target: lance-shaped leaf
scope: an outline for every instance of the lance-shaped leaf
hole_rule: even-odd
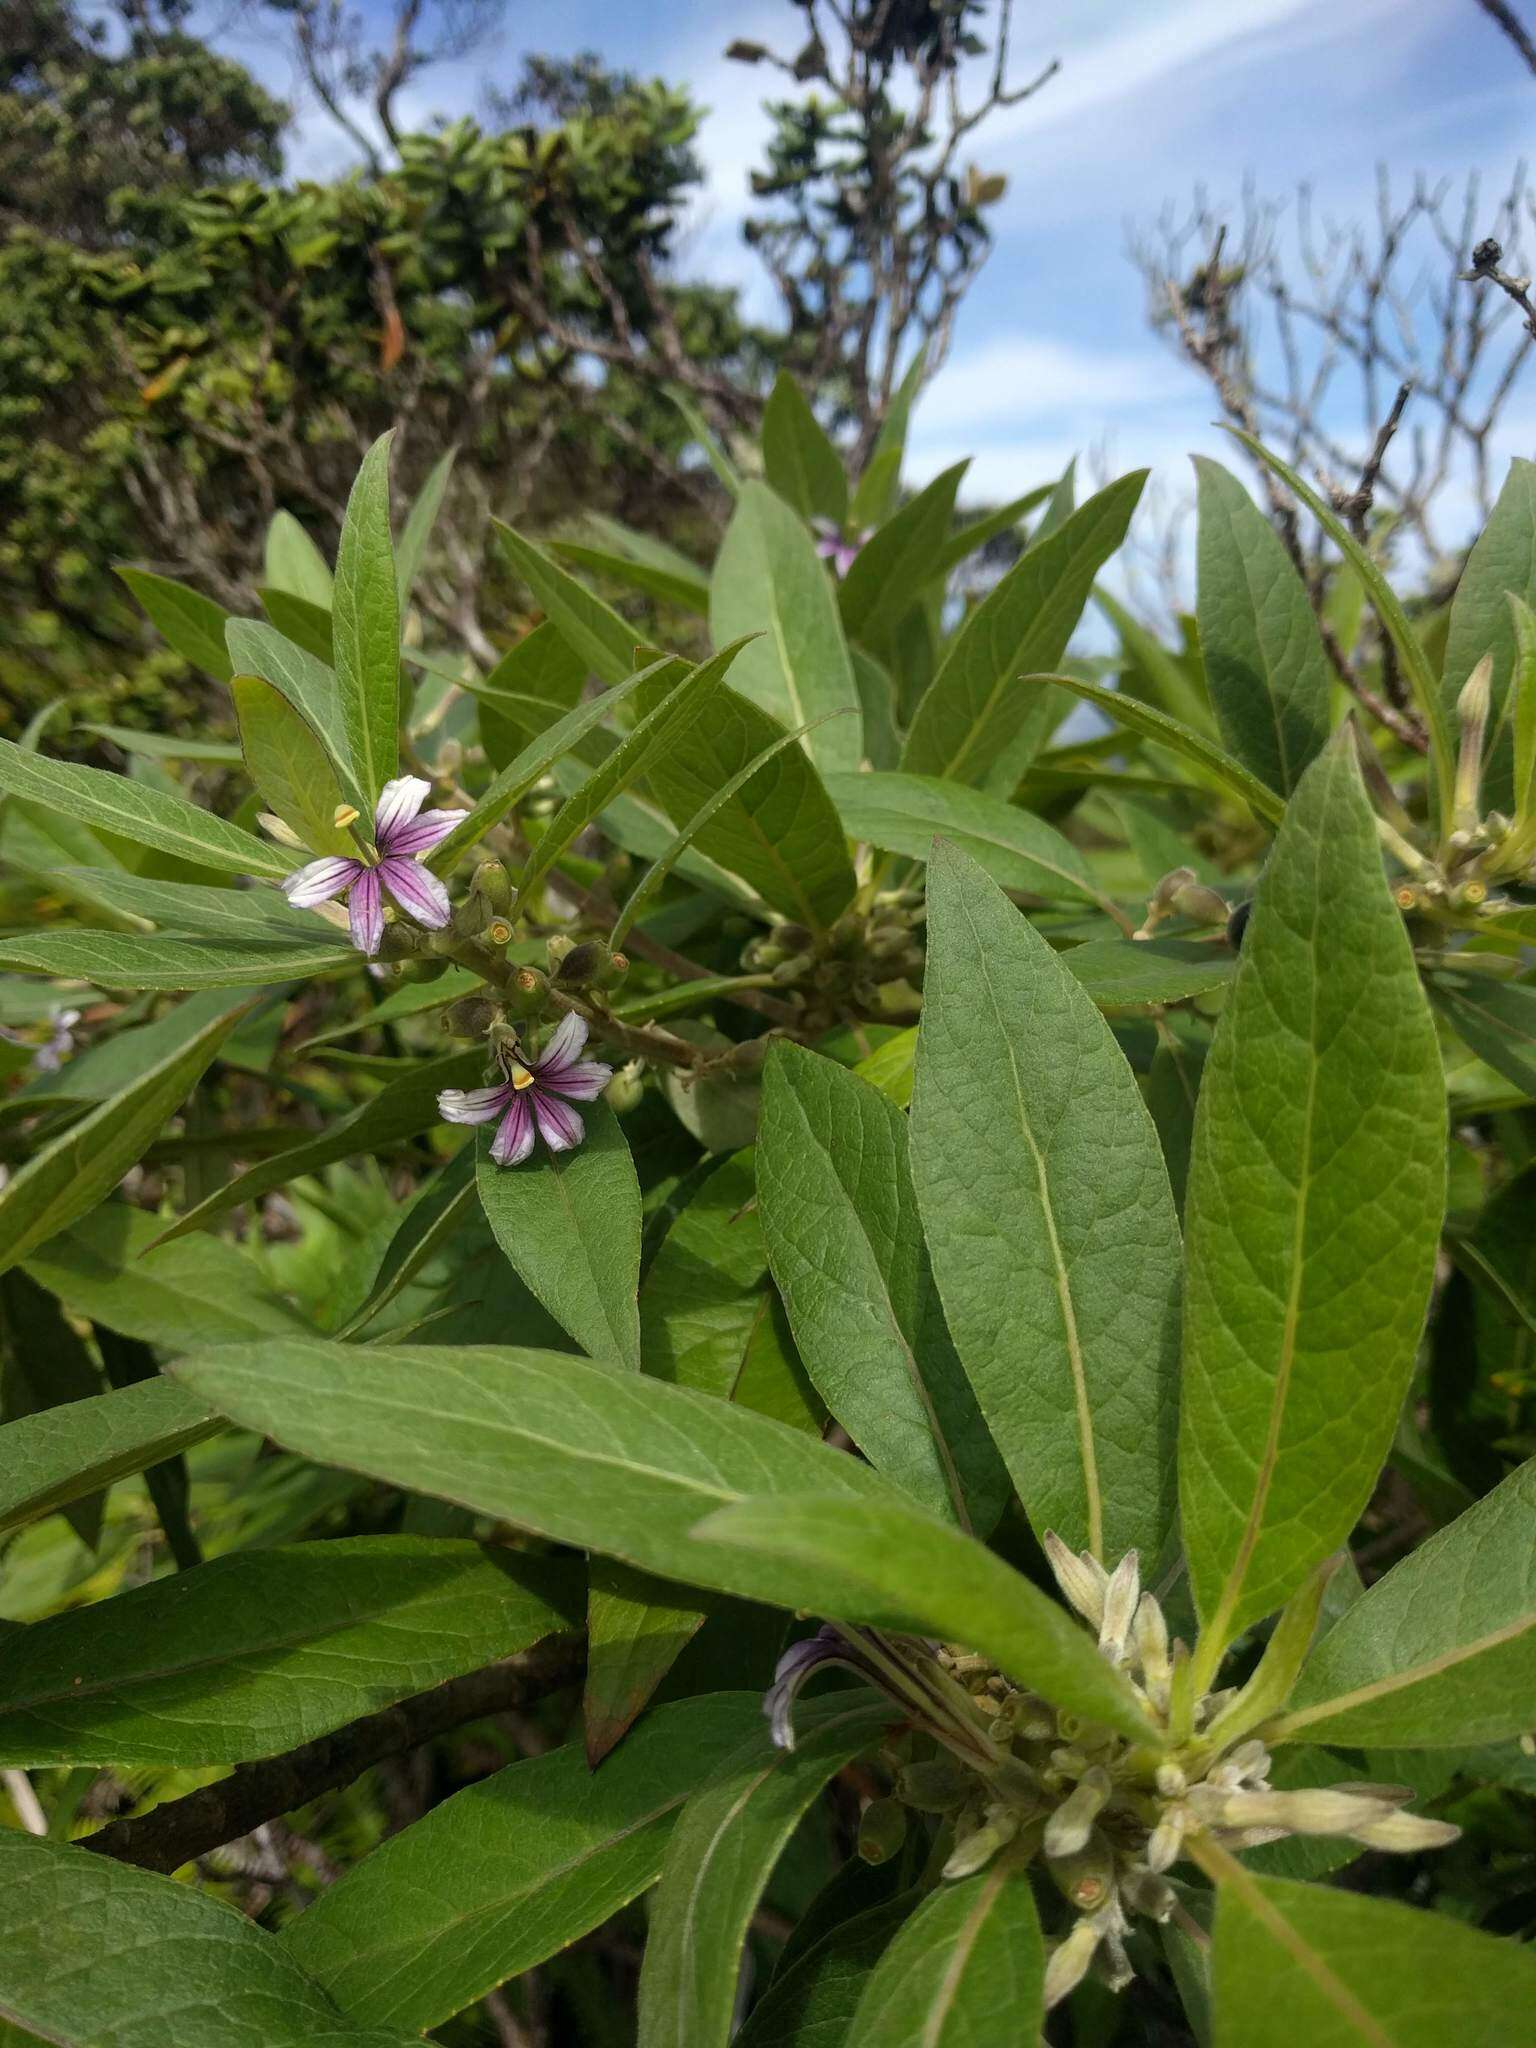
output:
[[[1149,941],[1105,940],[1069,947],[1057,956],[1062,965],[1101,1009],[1120,1009],[1179,1002],[1223,988],[1236,971],[1237,957],[1219,942],[1154,938]]]
[[[264,545],[264,579],[269,586],[329,610],[332,601],[333,581],[331,570],[319,548],[299,521],[287,510],[278,510],[268,528]]]
[[[577,1743],[513,1764],[447,1799],[353,1866],[286,1929],[279,1943],[345,2010],[361,2019],[419,2030],[437,2026],[470,2003],[578,1940],[655,1883],[678,1811],[700,1780],[738,1745],[761,1715],[757,1696],[732,1692],[672,1703],[648,1715],[595,1775]]]
[[[264,587],[258,591],[258,598],[272,625],[288,640],[330,670],[334,667],[335,653],[332,615],[328,606],[322,607],[283,591]]]
[[[785,1042],[775,1048],[767,1063],[756,1165],[759,1209],[769,1257],[805,1367],[828,1408],[874,1465],[926,1506],[966,1527],[991,1528],[1012,1489],[952,1346],[929,1268],[908,1162],[906,1119],[888,1097],[833,1062]]]
[[[96,900],[130,917],[144,920],[168,934],[242,939],[259,946],[286,946],[297,942],[324,946],[330,936],[311,911],[292,907],[278,888],[263,885],[252,889],[162,880],[115,869],[65,870],[54,871],[65,886],[77,878],[87,881]]]
[[[351,761],[349,739],[342,713],[340,696],[333,667],[274,627],[259,621],[231,620],[226,634],[232,659],[239,672],[257,675],[278,690],[322,740],[346,794],[371,827],[373,804],[365,799]]]
[[[701,573],[689,567],[687,574],[649,561],[575,542],[553,541],[550,549],[560,560],[627,584],[639,591],[702,617],[707,614],[708,588]]]
[[[202,1229],[235,1206],[252,1201],[302,1175],[313,1173],[338,1160],[376,1151],[412,1136],[438,1122],[437,1096],[443,1089],[474,1083],[483,1069],[483,1056],[477,1052],[463,1052],[413,1064],[413,1069],[317,1135],[254,1165],[214,1191],[162,1234],[159,1243]]]
[[[715,695],[708,718],[694,723],[663,753],[654,754],[646,773],[649,785],[670,816],[682,827],[716,803],[692,838],[697,849],[747,882],[772,908],[817,930],[831,923],[846,908],[854,893],[855,879],[838,813],[815,766],[799,744],[783,745],[786,734],[774,718],[736,690],[722,687]],[[746,776],[722,802],[719,794],[746,772]]]
[[[1530,2017],[1536,2009],[1536,1961],[1515,1943],[1489,1936],[1446,1913],[1421,1911],[1395,1902],[1291,1880],[1259,1878],[1225,1856],[1214,1927],[1213,1982],[1214,2035],[1224,2048],[1468,2048],[1523,2043],[1536,2039]]]
[[[792,375],[781,369],[764,411],[761,432],[764,472],[768,482],[779,495],[806,519],[819,516],[841,527],[848,509],[848,483],[842,460]]]
[[[433,466],[411,506],[396,551],[397,594],[401,612],[407,606],[433,528],[448,488],[458,450],[451,446]]]
[[[198,866],[246,876],[284,877],[293,865],[293,857],[173,793],[145,785],[123,775],[43,757],[0,738],[0,790],[76,821],[171,854]]]
[[[32,1414],[6,1424],[0,1432],[0,1536],[82,1499],[119,1478],[141,1471],[216,1433],[223,1425],[201,1402],[166,1380],[151,1380]]]
[[[930,579],[944,583],[958,564],[998,535],[1011,532],[1027,514],[1041,504],[1046,504],[1048,513],[1060,500],[1063,480],[1034,487],[996,510],[966,523],[942,542],[929,567]],[[1033,545],[1046,536],[1038,528],[1028,544]],[[1072,509],[1068,500],[1065,511]]]
[[[831,776],[828,786],[849,835],[886,851],[925,861],[936,833],[962,848],[1004,887],[1049,900],[1102,901],[1078,849],[1046,821],[986,792],[931,776],[901,772]]]
[[[645,776],[652,762],[665,760],[673,747],[685,738],[741,652],[739,644],[727,647],[689,671],[661,701],[648,711],[562,805],[534,848],[518,883],[524,900],[577,836],[631,783]]]
[[[1111,691],[1073,675],[1059,672],[1026,678],[1030,687],[1058,685],[1097,707],[1108,719],[1184,757],[1195,767],[1201,779],[1227,790],[1240,799],[1262,822],[1277,823],[1285,808],[1279,796],[1232,756],[1203,735],[1122,690]]]
[[[323,744],[302,716],[276,688],[257,676],[235,676],[231,686],[246,766],[252,782],[269,809],[293,830],[303,845],[314,853],[356,858],[356,841],[335,821],[343,803],[342,787]]]
[[[592,673],[605,683],[618,684],[635,669],[638,631],[576,579],[509,526],[493,520],[493,528],[519,577],[527,584],[547,618]]]
[[[480,1131],[476,1176],[481,1204],[502,1251],[534,1295],[589,1355],[639,1369],[640,1329],[637,1304],[641,1237],[641,1196],[629,1145],[612,1110],[598,1102],[582,1107],[587,1136],[577,1148],[560,1153],[539,1152],[522,1166],[500,1168],[489,1157],[492,1130]]]
[[[350,757],[369,812],[384,784],[396,773],[400,716],[399,603],[390,525],[389,467],[392,429],[371,445],[349,495],[337,557],[332,607],[337,696]]]
[[[751,1493],[822,1491],[865,1499],[895,1499],[892,1488],[867,1467],[795,1430],[710,1396],[565,1354],[500,1347],[365,1347],[299,1339],[227,1347],[174,1362],[172,1375],[231,1418],[261,1429],[304,1455],[459,1503],[540,1534],[614,1556],[660,1576],[782,1605],[783,1571],[741,1550],[701,1542],[693,1532],[702,1517]],[[814,1597],[865,1603],[866,1589],[821,1576]]]
[[[859,696],[831,582],[801,519],[765,484],[752,481],[743,487],[720,549],[711,582],[710,617],[712,635],[718,646],[753,635],[741,653],[734,672],[736,688],[784,726],[796,727],[849,708],[854,715],[829,719],[808,737],[809,754],[822,771],[855,768],[861,755]]]
[[[120,567],[115,571],[173,650],[220,682],[229,682],[231,670],[225,647],[225,627],[228,616],[224,608],[194,589],[172,579],[141,569]]]
[[[408,2048],[408,2036],[354,2024],[268,1935],[238,1911],[198,1889],[74,1847],[8,1829],[0,1832],[0,2008],[12,2040],[50,2042],[63,2048],[237,2048]]]
[[[1472,1051],[1526,1096],[1536,1097],[1536,988],[1468,974],[1455,982],[1441,978],[1430,985],[1435,1004]]]
[[[1198,624],[1207,684],[1224,741],[1240,761],[1270,787],[1287,796],[1327,739],[1332,682],[1313,610],[1300,577],[1276,531],[1239,480],[1217,463],[1195,456],[1198,485]]]
[[[726,2048],[731,2035],[742,1946],[772,1871],[792,1832],[834,1774],[877,1739],[894,1718],[890,1705],[860,1693],[813,1705],[801,1715],[798,1744],[792,1752],[773,1748],[766,1726],[752,1735],[693,1795],[672,1832],[652,1913],[639,1990],[639,2048]]]
[[[389,1244],[367,1295],[336,1334],[342,1337],[352,1337],[407,1287],[419,1271],[456,1237],[477,1198],[475,1147],[467,1143],[416,1195]]]
[[[146,1067],[189,1041],[210,1021],[229,1009],[228,991],[210,990],[174,1006],[150,1023],[115,1031],[63,1060],[55,1070],[35,1074],[29,1083],[6,1098],[4,1109],[22,1114],[67,1103],[102,1102],[131,1084]]]
[[[1404,926],[1386,888],[1373,820],[1347,729],[1310,768],[1290,805],[1258,894],[1234,982],[1206,1067],[1196,1119],[1185,1209],[1188,1244],[1180,1459],[1182,1528],[1209,1657],[1251,1622],[1278,1607],[1306,1574],[1345,1540],[1376,1482],[1411,1374],[1431,1281],[1445,1194],[1445,1095],[1437,1042]]]
[[[1294,1739],[1365,1747],[1450,1747],[1515,1738],[1529,1729],[1536,1682],[1536,1460],[1519,1468],[1482,1500],[1414,1551],[1367,1591],[1329,1631],[1303,1672],[1277,1730]]]
[[[212,1062],[246,1005],[233,997],[223,1011],[136,1076],[132,1082],[36,1152],[10,1178],[0,1193],[0,1271],[6,1270],[75,1221],[109,1194],[156,1136]]]
[[[860,2048],[970,2048],[993,2041],[1033,2041],[1043,2024],[1044,1946],[1028,1873],[1004,1856],[970,1879],[943,1885],[929,1895],[897,1933],[866,1985],[848,2038]]]
[[[1036,695],[1020,683],[1021,676],[1053,668],[1062,658],[1100,568],[1121,544],[1145,481],[1145,470],[1120,479],[1067,519],[1048,539],[1031,548],[966,619],[915,716],[900,765],[906,772],[968,783],[1009,795],[1029,762],[1014,745],[1023,731]]]
[[[1093,1002],[1032,927],[967,857],[939,841],[929,867],[929,951],[912,1114],[912,1168],[933,1264],[951,1335],[1033,1525],[1114,1563],[1128,1547],[1157,1557],[1172,1525],[1179,1278],[1179,1232],[1157,1134],[1133,1074]]]
[[[838,587],[838,600],[845,628],[851,638],[860,638],[868,627],[878,632],[881,622],[910,608],[914,593],[936,576],[934,558],[951,529],[955,497],[968,464],[962,461],[943,472],[890,518],[862,547]]]
[[[324,922],[315,920],[316,941],[293,939],[263,945],[244,940],[59,930],[0,939],[0,967],[84,980],[112,989],[176,991],[268,987],[357,965],[359,955],[346,939],[327,940]]]
[[[660,1682],[706,1619],[703,1610],[672,1586],[610,1559],[594,1558],[590,1561],[587,1624],[588,1655],[582,1705],[585,1753],[594,1770],[622,1738],[650,1700]]]
[[[33,1625],[7,1661],[0,1682],[0,1762],[30,1766],[82,1763],[193,1765],[242,1761],[280,1753],[391,1703],[526,1647],[552,1632],[581,1625],[582,1575],[567,1564],[483,1550],[472,1542],[395,1535],[282,1546],[227,1556]]]
[[[1467,558],[1451,604],[1442,675],[1442,697],[1448,716],[1454,713],[1456,700],[1477,662],[1486,654],[1493,656],[1490,723],[1483,786],[1484,809],[1513,810],[1523,792],[1516,788],[1512,689],[1522,664],[1517,629],[1520,609],[1536,601],[1536,462],[1517,456],[1511,462],[1497,500]],[[1528,740],[1524,752],[1524,795],[1530,796],[1530,760]],[[1532,708],[1524,706],[1524,717],[1529,722]]]
[[[923,1634],[970,1645],[1044,1697],[1071,1713],[1115,1727],[1135,1740],[1162,1740],[1123,1675],[1102,1658],[1093,1637],[1062,1607],[975,1539],[888,1493],[859,1500],[811,1494],[752,1498],[712,1515],[694,1531],[700,1545],[757,1554],[779,1573],[779,1601],[848,1620],[860,1618],[893,1626],[900,1612],[917,1619]]]
[[[846,2048],[853,2038],[850,2031],[862,1992],[902,1922],[912,1911],[920,1895],[910,1891],[839,1920],[793,1956],[786,1947],[768,1987],[735,2040],[737,2048]],[[804,1918],[795,1933],[802,1936],[808,1923]]]

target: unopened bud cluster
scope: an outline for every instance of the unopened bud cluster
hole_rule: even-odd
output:
[[[768,974],[806,1014],[806,1025],[824,1025],[846,1014],[905,1014],[916,1011],[925,955],[920,934],[925,915],[923,891],[904,890],[878,894],[867,911],[856,908],[838,919],[826,933],[815,933],[805,925],[786,920],[748,943],[741,958],[747,972]]]
[[[1436,918],[1452,914],[1482,916],[1511,906],[1501,891],[1508,886],[1527,887],[1536,882],[1536,817],[1519,810],[1513,819],[1497,809],[1484,810],[1483,784],[1492,731],[1492,657],[1486,654],[1473,669],[1457,697],[1458,742],[1451,817],[1443,822],[1440,843],[1433,853],[1425,853],[1410,822],[1388,790],[1383,838],[1407,872],[1394,892],[1401,908]]]

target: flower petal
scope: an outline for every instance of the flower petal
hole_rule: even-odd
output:
[[[380,792],[375,811],[374,826],[375,841],[381,853],[394,850],[392,840],[398,829],[416,816],[431,790],[431,784],[423,778],[407,776],[388,781]]]
[[[558,1085],[561,1070],[577,1060],[587,1041],[588,1027],[585,1019],[575,1012],[568,1012],[561,1020],[538,1059],[531,1063],[534,1072],[542,1080]]]
[[[514,1093],[490,1150],[490,1158],[498,1166],[517,1165],[527,1159],[534,1147],[534,1119],[525,1091]]]
[[[316,859],[284,878],[279,887],[293,906],[308,908],[332,899],[353,884],[363,871],[363,864],[355,859],[334,856]]]
[[[447,891],[441,880],[412,860],[392,855],[382,860],[377,871],[380,880],[401,907],[419,923],[430,929],[438,929],[447,925],[452,910]]]
[[[387,851],[391,856],[418,856],[430,850],[451,832],[468,815],[462,811],[432,810],[423,813],[394,828],[390,833]]]
[[[579,1146],[585,1134],[584,1122],[578,1112],[537,1084],[526,1092],[533,1097],[533,1110],[540,1134],[552,1152],[562,1152]]]
[[[510,1084],[503,1083],[474,1090],[444,1090],[438,1095],[438,1111],[443,1120],[457,1124],[473,1125],[491,1121],[501,1113],[513,1096]]]
[[[540,1077],[540,1086],[573,1101],[591,1101],[599,1097],[613,1077],[613,1068],[603,1062],[583,1061],[565,1066],[556,1074],[543,1073]]]
[[[348,900],[350,926],[353,942],[362,952],[370,955],[377,951],[382,938],[384,922],[382,896],[378,869],[365,868],[360,870],[351,888]]]

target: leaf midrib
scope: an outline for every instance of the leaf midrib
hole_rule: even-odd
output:
[[[1013,1874],[1010,1866],[1000,1861],[986,1875],[981,1893],[955,1939],[948,1963],[936,1992],[935,2000],[923,2025],[919,2048],[942,2048],[942,2033],[953,2011],[956,1998],[976,1944],[1005,1884]]]
[[[1409,1667],[1320,1702],[1288,1712],[1270,1727],[1275,1739],[1291,1739],[1293,1732],[1320,1720],[1329,1721],[1361,1705],[1369,1704],[1421,1683],[1519,1638],[1536,1627],[1536,1609],[1500,1628]]]

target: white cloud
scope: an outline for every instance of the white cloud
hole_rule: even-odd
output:
[[[1089,414],[1101,421],[1105,415],[1161,402],[1189,390],[1189,379],[1175,364],[1144,352],[1102,350],[1037,335],[1000,338],[952,357],[923,395],[918,418],[923,435],[930,438],[970,427],[993,433],[1029,422],[1060,422],[1063,414]]]

